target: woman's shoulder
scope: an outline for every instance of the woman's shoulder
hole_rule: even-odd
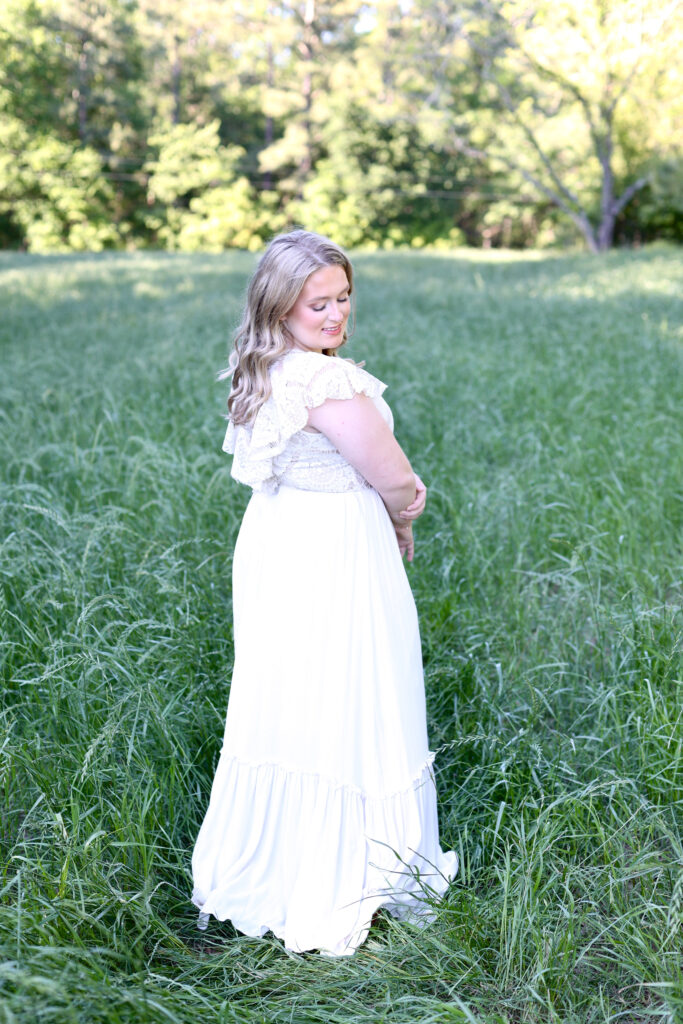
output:
[[[311,351],[296,350],[286,354],[279,366],[271,376],[272,392],[272,403],[280,409],[297,406],[308,410],[320,405],[328,399],[339,400],[351,399],[358,394],[364,394],[372,399],[382,395],[385,385],[351,360]]]
[[[274,364],[270,376],[284,378],[307,379],[321,372],[334,372],[334,368],[331,364],[342,361],[316,351],[291,348]]]

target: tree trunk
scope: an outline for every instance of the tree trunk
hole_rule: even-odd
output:
[[[86,40],[83,36],[81,39],[81,48],[78,61],[78,84],[75,91],[77,100],[79,137],[81,144],[85,145],[88,140],[88,121],[87,108],[89,87],[88,86],[88,56],[85,48],[86,44]]]
[[[599,238],[597,237],[593,227],[585,214],[581,214],[573,217],[574,222],[581,232],[589,250],[594,253],[601,251]]]
[[[604,215],[598,228],[597,251],[604,252],[611,248],[613,240],[615,218],[613,214]]]
[[[174,34],[173,41],[172,84],[173,105],[172,116],[172,122],[175,126],[180,123],[181,109],[181,87],[182,65],[180,55],[179,40],[178,36]]]
[[[614,176],[612,167],[613,145],[613,124],[611,112],[603,109],[603,116],[605,125],[604,134],[596,137],[596,148],[602,171],[601,196],[601,215],[597,233],[598,250],[602,252],[606,251],[612,246],[615,218],[614,189]]]
[[[267,45],[267,78],[266,82],[268,89],[272,88],[274,80],[274,60],[272,43],[269,38]],[[274,131],[273,120],[272,116],[268,114],[265,119],[264,138],[265,149],[273,143]],[[264,175],[262,186],[263,190],[268,191],[272,190],[272,180],[270,171],[268,169]]]
[[[304,102],[304,117],[303,122],[305,137],[305,150],[299,167],[300,190],[310,173],[313,163],[312,126],[311,120],[312,100],[312,75],[313,45],[315,9],[315,0],[306,0],[304,19],[304,31],[302,43],[300,48],[305,68],[302,85],[302,91]]]

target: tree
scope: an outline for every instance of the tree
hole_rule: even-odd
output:
[[[677,0],[551,0],[477,0],[462,7],[430,0],[414,9],[414,16],[420,20],[435,56],[432,90],[421,97],[431,113],[441,113],[444,136],[454,149],[519,177],[570,218],[592,251],[603,251],[612,244],[616,219],[635,195],[650,183],[652,153],[642,137],[636,145],[631,137],[638,123],[637,111],[652,104],[659,90],[667,95],[658,104],[658,115],[670,119],[675,86],[665,87],[682,44]],[[464,64],[469,60],[477,69],[480,92],[478,105],[464,107],[456,90]]]
[[[139,204],[139,184],[134,173],[145,119],[140,100],[141,51],[132,20],[132,5],[125,0],[8,0],[0,14],[0,128],[4,153],[14,170],[4,191],[6,197],[13,196],[6,213],[6,237],[36,248],[73,247],[81,248],[120,245],[130,228],[129,215]]]
[[[92,145],[106,156],[108,152],[110,133],[113,125],[127,123],[139,128],[143,120],[139,99],[139,85],[142,71],[141,51],[132,20],[132,5],[124,0],[44,0],[37,9],[40,13],[39,23],[59,55],[63,75],[59,94],[59,123],[52,127],[84,145]]]
[[[149,137],[150,157],[144,168],[148,176],[148,208],[146,218],[156,241],[171,249],[219,251],[230,246],[252,249],[260,247],[268,233],[268,203],[258,204],[256,193],[237,169],[243,152],[238,147],[221,145],[219,134],[219,123],[217,119],[204,126],[173,123]]]
[[[355,45],[354,28],[358,6],[351,0],[304,0],[300,2],[254,5],[259,20],[253,25],[258,33],[262,57],[267,69],[266,87],[263,93],[263,110],[269,120],[272,140],[259,154],[259,163],[263,173],[277,179],[284,203],[292,197],[300,198],[321,154],[321,127],[327,119],[329,100],[334,87],[331,83],[340,58]]]

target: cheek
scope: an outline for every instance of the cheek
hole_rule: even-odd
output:
[[[289,315],[288,322],[290,329],[294,331],[294,332],[307,330],[308,324],[305,314],[300,311],[295,311]]]

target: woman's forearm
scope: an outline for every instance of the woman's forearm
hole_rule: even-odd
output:
[[[414,475],[410,469],[408,474],[388,483],[382,487],[375,487],[382,499],[393,522],[397,525],[405,525],[405,520],[399,515],[414,501],[416,494],[416,487]]]

